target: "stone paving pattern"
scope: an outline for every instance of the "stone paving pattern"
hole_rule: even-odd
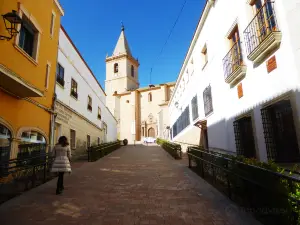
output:
[[[55,195],[56,179],[49,182],[5,203],[0,206],[0,225],[35,225],[39,224],[50,225],[66,225],[70,224],[87,225],[120,225],[148,224],[159,225],[163,224],[178,225],[257,225],[260,224],[250,216],[240,210],[224,196],[187,168],[187,164],[175,160],[159,147],[155,146],[126,146],[95,162],[82,165],[73,170],[73,174],[65,176],[65,192],[59,196]]]

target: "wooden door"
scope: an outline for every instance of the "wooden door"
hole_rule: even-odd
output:
[[[148,137],[152,137],[155,138],[155,132],[154,128],[149,128],[148,133]]]

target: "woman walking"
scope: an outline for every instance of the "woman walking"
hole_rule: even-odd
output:
[[[58,174],[58,179],[57,184],[56,195],[61,194],[64,189],[63,178],[64,180],[64,173],[67,172],[71,173],[71,167],[70,163],[71,155],[71,150],[69,146],[68,140],[65,136],[61,136],[58,141],[58,142],[53,149],[53,155],[55,159],[52,166],[51,172],[57,172]]]

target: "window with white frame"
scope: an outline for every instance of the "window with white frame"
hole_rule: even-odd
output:
[[[39,26],[34,18],[32,14],[31,14],[24,8],[23,4],[20,4],[19,16],[22,18],[22,23],[19,28],[19,35],[18,33],[16,40],[15,38],[15,43],[17,47],[18,50],[22,50],[25,54],[37,62],[38,60],[38,56],[40,37],[41,31]]]
[[[36,35],[38,32],[26,16],[23,16],[22,20],[23,20],[19,34],[19,42],[18,44],[20,48],[24,50],[27,54],[33,58],[35,58],[34,50],[36,43]]]

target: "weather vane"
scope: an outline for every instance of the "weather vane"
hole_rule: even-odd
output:
[[[123,22],[121,20],[121,30],[124,31],[125,29]]]

